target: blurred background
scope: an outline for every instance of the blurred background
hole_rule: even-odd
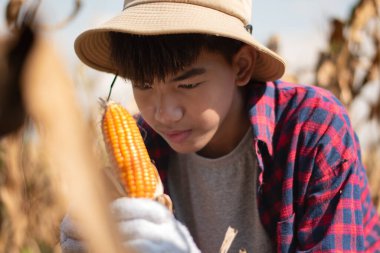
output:
[[[75,55],[73,45],[75,38],[83,31],[107,20],[122,9],[123,1],[78,0],[52,1],[0,0],[0,72],[2,77],[0,89],[0,139],[0,252],[58,252],[59,222],[75,195],[78,202],[83,202],[81,210],[90,210],[92,196],[98,192],[91,192],[92,185],[83,184],[84,178],[94,176],[92,167],[97,167],[99,172],[108,165],[99,131],[102,108],[99,103],[99,98],[106,98],[113,76],[95,71],[83,65]],[[380,13],[380,0],[323,0],[315,1],[293,0],[254,1],[252,14],[253,36],[258,40],[283,56],[287,63],[285,80],[308,85],[317,85],[330,90],[341,100],[349,112],[353,126],[361,143],[363,161],[366,166],[373,200],[380,212]],[[132,112],[137,112],[129,84],[118,78],[112,93],[112,99],[120,102]],[[34,21],[40,25],[36,28],[38,34],[20,35],[15,26],[26,13],[37,6]],[[7,62],[20,67],[17,71],[6,66]],[[25,57],[33,47],[35,57]],[[83,187],[84,191],[76,192],[77,187]],[[44,46],[38,46],[41,39]]]

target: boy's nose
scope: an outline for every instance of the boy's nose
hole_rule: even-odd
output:
[[[157,106],[155,112],[155,119],[160,122],[164,124],[169,124],[177,122],[182,119],[183,115],[183,110],[180,105],[179,106],[176,102],[171,99],[167,98],[162,98],[160,102]]]

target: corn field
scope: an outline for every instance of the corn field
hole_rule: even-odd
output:
[[[108,181],[104,180],[104,170],[108,165],[99,131],[99,118],[100,106],[91,109],[89,114],[84,114],[74,88],[83,84],[74,82],[66,71],[53,43],[44,39],[39,33],[45,29],[53,30],[70,25],[70,21],[82,7],[80,0],[75,0],[75,8],[70,16],[58,24],[47,26],[38,23],[35,18],[38,4],[32,5],[25,9],[23,0],[10,0],[6,12],[9,35],[0,37],[0,107],[0,252],[15,253],[59,253],[59,223],[69,209],[72,215],[82,221],[83,229],[94,252],[121,252],[105,207],[108,200],[118,196],[117,190],[110,186]],[[350,15],[343,20],[332,17],[330,23],[330,30],[326,34],[327,48],[321,52],[314,70],[315,83],[333,92],[346,106],[352,118],[352,122],[362,144],[362,158],[367,170],[373,200],[380,213],[380,0],[358,0]],[[78,80],[88,80],[78,71]],[[275,50],[278,46],[272,41],[269,47]],[[101,241],[90,238],[103,238]]]

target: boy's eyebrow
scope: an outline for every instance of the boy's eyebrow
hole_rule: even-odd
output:
[[[206,72],[206,69],[204,68],[193,68],[189,70],[176,77],[171,80],[174,81],[181,81],[194,76],[199,75],[200,75]]]

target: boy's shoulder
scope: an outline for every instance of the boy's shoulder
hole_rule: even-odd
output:
[[[251,117],[261,118],[266,117],[268,122],[272,122],[276,124],[282,123],[287,125],[305,123],[310,123],[318,127],[319,124],[328,124],[328,120],[338,119],[342,120],[346,124],[350,125],[348,114],[345,107],[333,93],[323,88],[311,85],[296,84],[279,80],[278,81],[262,83],[253,83],[250,93],[249,105]]]
[[[334,104],[342,108],[342,105],[338,98],[334,94],[328,90],[324,88],[318,86],[306,84],[298,84],[282,81],[276,81],[272,83],[279,92],[279,98],[286,99],[292,98],[290,99],[298,98],[298,102],[301,104],[305,103],[316,102],[317,101],[321,103],[317,105],[330,104],[330,105]]]
[[[296,113],[300,117],[307,117],[311,115],[317,115],[327,117],[328,115],[332,116],[343,117],[346,122],[348,119],[348,114],[346,108],[334,94],[328,90],[314,85],[297,84],[281,81],[276,81],[271,84],[274,90],[275,96],[277,113],[281,113],[284,111],[291,113]]]
[[[356,151],[356,137],[346,108],[333,93],[323,88],[310,85],[303,85],[284,82],[278,82],[273,84],[278,95],[276,96],[278,100],[276,111],[276,123],[284,132],[292,132],[304,141],[306,149],[317,144],[325,146],[324,152],[326,157],[333,156],[334,152],[338,153],[348,159],[355,158]],[[340,159],[330,158],[329,163],[337,162]]]
[[[251,121],[256,133],[261,137],[269,136],[265,139],[270,142],[274,139],[285,139],[288,141],[292,138],[302,138],[306,146],[311,146],[321,143],[328,145],[333,139],[338,138],[347,140],[347,144],[337,143],[336,151],[346,149],[345,145],[355,141],[355,137],[346,108],[330,91],[319,87],[308,85],[296,84],[280,81],[263,83],[257,84],[253,91],[250,110]]]

